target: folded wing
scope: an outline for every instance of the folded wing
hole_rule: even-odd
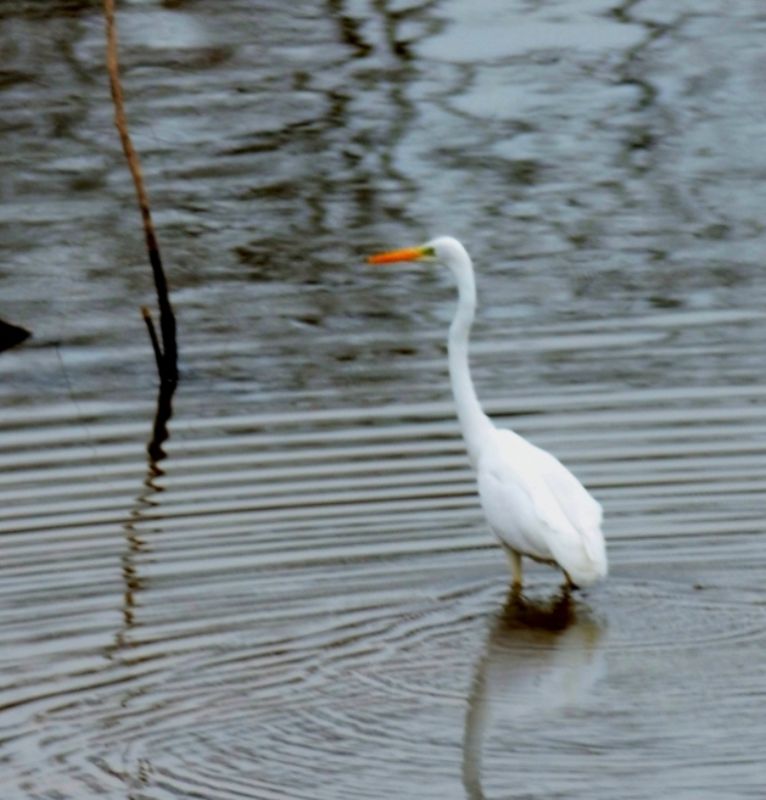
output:
[[[577,584],[587,585],[607,574],[606,552],[601,526],[602,508],[571,472],[549,453],[533,445],[511,431],[496,430],[492,442],[480,456],[477,467],[480,493],[485,512],[495,533],[512,548],[533,557],[557,562]]]

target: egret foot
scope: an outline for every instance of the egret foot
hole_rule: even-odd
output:
[[[579,590],[580,587],[574,582],[566,570],[562,570],[564,574],[565,578],[565,582],[562,586],[562,592],[567,595],[571,594],[572,591]]]

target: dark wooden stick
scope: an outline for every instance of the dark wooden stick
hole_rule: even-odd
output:
[[[154,278],[160,315],[161,349],[155,332],[152,341],[156,356],[161,380],[176,383],[178,378],[177,357],[176,322],[174,313],[170,303],[167,282],[162,264],[159,247],[152,219],[148,195],[145,189],[139,157],[133,146],[128,130],[118,64],[117,35],[114,0],[104,0],[104,10],[106,21],[107,53],[107,67],[109,75],[111,93],[115,109],[115,123],[134,183],[144,230],[146,246]],[[154,325],[148,326],[151,338]]]

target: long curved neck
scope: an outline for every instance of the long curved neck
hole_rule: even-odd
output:
[[[471,378],[468,360],[468,341],[476,306],[476,292],[474,276],[471,264],[468,260],[465,265],[461,264],[459,269],[453,269],[458,289],[458,303],[456,312],[450,328],[448,342],[449,366],[452,388],[459,420],[471,462],[475,466],[483,433],[491,427],[491,423],[481,408]]]

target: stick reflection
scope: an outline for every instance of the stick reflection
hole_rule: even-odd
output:
[[[172,416],[172,402],[177,384],[173,382],[160,381],[156,410],[153,425],[152,436],[147,444],[147,470],[142,487],[136,498],[128,520],[123,525],[126,546],[121,559],[124,586],[123,601],[123,625],[116,635],[114,645],[109,651],[117,651],[129,645],[129,635],[135,624],[135,613],[137,602],[137,594],[146,586],[139,573],[139,563],[148,550],[148,546],[136,529],[141,524],[157,505],[155,496],[164,490],[156,481],[165,473],[159,464],[167,457],[163,447],[169,436],[168,423]]]
[[[491,623],[483,655],[477,663],[465,723],[463,746],[463,782],[469,800],[485,800],[482,784],[482,759],[484,743],[489,731],[502,725],[518,726],[579,704],[605,670],[601,645],[604,629],[591,615],[588,608],[565,594],[545,603],[511,595]]]

